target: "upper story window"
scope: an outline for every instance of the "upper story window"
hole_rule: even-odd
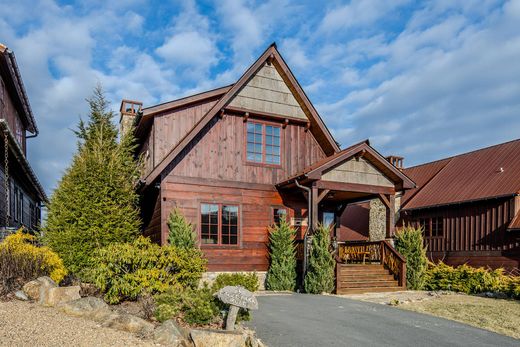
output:
[[[271,124],[267,124],[256,122],[247,122],[247,161],[250,162],[272,165],[280,165],[281,163],[280,126]]]
[[[237,205],[219,204],[209,204],[203,203],[201,206],[201,243],[205,245],[238,245],[239,209]]]

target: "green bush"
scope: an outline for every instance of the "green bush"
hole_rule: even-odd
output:
[[[219,308],[213,295],[211,290],[206,287],[200,289],[192,288],[188,288],[184,289],[178,285],[170,288],[165,292],[155,296],[156,308],[155,316],[161,322],[174,318],[180,318],[189,324],[196,325],[202,325],[211,323],[215,321],[219,315]]]
[[[266,288],[269,290],[294,290],[296,286],[297,275],[296,268],[296,251],[294,242],[295,230],[289,225],[285,219],[281,219],[279,225],[269,228],[269,252],[270,264],[266,278]]]
[[[175,246],[179,248],[195,248],[197,244],[197,237],[195,233],[193,225],[187,221],[177,208],[174,208],[170,213],[169,218],[167,223],[169,231],[169,236],[168,238],[169,244]]]
[[[173,246],[161,246],[151,243],[149,239],[144,237],[140,237],[131,243],[115,243],[97,251],[92,259],[91,266],[88,276],[105,294],[105,300],[109,303],[114,304],[126,299],[134,301],[141,292],[153,294],[164,292],[173,285],[179,284],[184,287],[196,287],[203,273],[206,269],[206,261],[202,256],[201,250],[195,249],[180,249]]]
[[[44,230],[44,242],[63,259],[65,265],[71,273],[80,277],[89,264],[91,255],[98,249],[115,242],[130,242],[138,236],[141,224],[138,206],[138,196],[135,190],[135,184],[140,176],[140,162],[134,159],[135,142],[130,132],[118,140],[118,131],[112,120],[114,115],[99,86],[94,92],[94,96],[89,100],[90,110],[88,122],[80,121],[76,134],[78,138],[78,148],[71,165],[65,172],[53,194],[47,207],[48,212]]]
[[[447,290],[472,294],[476,294],[484,292],[501,292],[513,297],[520,297],[520,277],[505,275],[503,269],[490,270],[483,268],[475,268],[465,264],[457,267],[452,267],[441,262],[437,264],[430,264],[426,277],[425,289],[430,290]]]
[[[214,293],[226,286],[241,286],[252,292],[257,291],[259,287],[258,276],[254,273],[222,273],[217,276],[211,288]]]
[[[312,239],[311,250],[309,258],[309,263],[307,273],[305,277],[304,284],[305,291],[308,293],[319,294],[324,292],[329,293],[334,289],[334,270],[335,262],[330,249],[330,227],[320,224],[319,224],[315,231]]]
[[[423,245],[423,232],[422,228],[416,229],[410,226],[405,226],[404,228],[396,232],[395,245],[396,250],[406,259],[406,270],[407,289],[420,290],[424,287],[428,260],[426,254],[426,249]]]

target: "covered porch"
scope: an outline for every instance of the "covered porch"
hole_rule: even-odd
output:
[[[287,179],[277,185],[280,194],[289,201],[302,200],[307,204],[307,228],[301,235],[299,254],[302,258],[302,269],[304,274],[307,267],[307,254],[313,231],[319,223],[330,225],[336,260],[337,291],[341,290],[341,283],[344,279],[354,283],[359,275],[374,272],[374,280],[381,279],[380,275],[392,275],[385,277],[387,281],[378,284],[391,285],[394,278],[400,288],[405,287],[405,260],[393,249],[397,206],[396,201],[404,190],[413,188],[415,184],[395,166],[371,147],[368,140],[352,146],[325,159],[306,169],[302,172]],[[340,237],[341,220],[348,206],[377,199],[385,208],[384,214],[379,217],[384,225],[384,235],[362,241]],[[349,218],[359,218],[355,215],[349,215]],[[376,264],[379,268],[371,267]]]

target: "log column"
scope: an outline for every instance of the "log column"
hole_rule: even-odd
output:
[[[386,195],[382,194],[378,194],[380,199],[386,207],[386,239],[393,239],[395,232],[395,195],[393,194]]]

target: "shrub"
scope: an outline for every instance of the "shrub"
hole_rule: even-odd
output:
[[[430,264],[428,269],[426,278],[425,289],[432,290],[447,290],[467,293],[468,294],[475,294],[485,292],[501,292],[513,297],[520,297],[520,277],[510,276],[505,275],[503,269],[490,270],[483,268],[474,268],[465,264],[454,268],[441,262],[437,264]]]
[[[205,269],[206,261],[202,256],[201,250],[195,249],[180,249],[173,246],[161,246],[152,243],[146,237],[140,237],[131,243],[115,243],[97,251],[93,258],[88,276],[105,294],[105,300],[112,304],[117,303],[124,299],[135,300],[143,291],[153,294],[164,292],[171,286],[178,284],[184,287],[196,287]]]
[[[36,240],[34,236],[23,233],[21,228],[14,234],[7,236],[4,241],[0,243],[0,286],[0,290],[7,292],[12,290],[26,282],[34,279],[40,276],[48,275],[55,281],[59,283],[67,273],[62,260],[58,255],[46,247],[39,247],[34,244]]]
[[[293,228],[289,225],[285,219],[281,219],[279,225],[269,228],[269,250],[270,264],[266,278],[266,287],[270,290],[294,290],[296,286],[297,275],[296,268],[296,251],[294,243],[295,232]]]
[[[135,190],[135,185],[140,175],[140,164],[134,158],[135,142],[130,131],[118,141],[118,131],[112,121],[113,115],[100,87],[94,90],[94,96],[89,100],[90,110],[88,122],[80,121],[76,134],[78,138],[78,148],[71,165],[65,172],[50,200],[44,233],[44,243],[60,255],[69,271],[81,277],[83,270],[88,267],[91,256],[95,250],[115,242],[128,242],[134,240],[139,234],[140,222],[138,206],[138,196]]]
[[[227,286],[241,286],[252,292],[257,291],[259,287],[258,276],[254,273],[223,273],[218,275],[213,284],[211,288],[213,293]]]
[[[174,318],[180,318],[189,324],[201,325],[211,323],[216,320],[219,314],[219,309],[210,289],[206,287],[198,289],[194,288],[188,288],[184,289],[178,285],[170,288],[165,292],[155,296],[156,306],[157,308],[155,314],[156,318],[161,322]]]
[[[194,231],[193,225],[187,221],[177,208],[174,208],[170,213],[168,221],[169,236],[168,238],[169,244],[175,246],[179,248],[195,248],[197,244],[197,237]]]
[[[396,249],[406,260],[406,277],[408,289],[419,290],[423,288],[425,281],[428,260],[426,254],[426,249],[423,245],[423,232],[422,228],[416,229],[410,226],[406,226],[396,233],[395,244]]]
[[[324,292],[329,293],[334,289],[334,269],[335,263],[331,251],[329,250],[330,244],[330,228],[324,225],[319,224],[315,231],[312,239],[311,250],[309,258],[309,263],[307,273],[305,277],[304,284],[305,291],[308,293],[319,294]]]

